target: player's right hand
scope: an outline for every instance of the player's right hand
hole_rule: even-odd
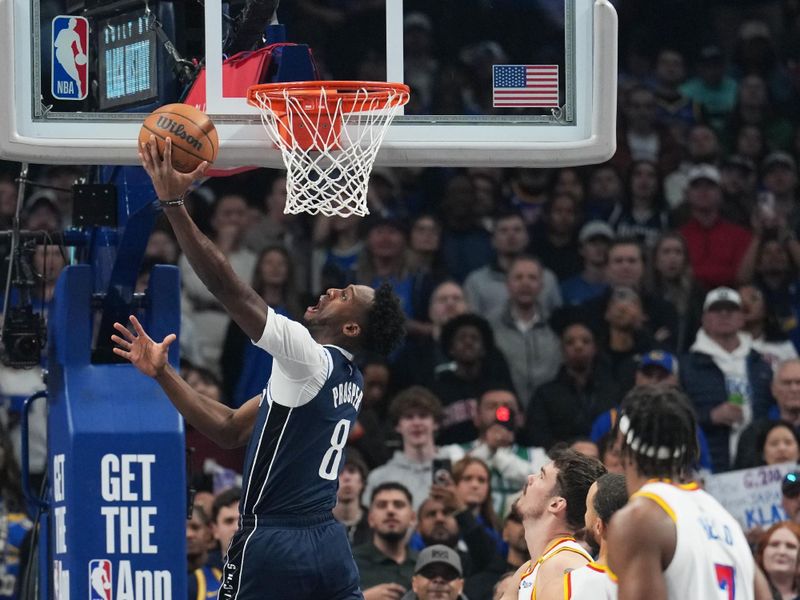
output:
[[[406,591],[404,587],[395,583],[388,583],[375,586],[363,591],[364,596],[364,600],[400,600]]]
[[[159,154],[158,146],[155,136],[151,135],[150,139],[145,145],[140,145],[138,155],[143,167],[152,180],[155,191],[160,200],[171,200],[182,196],[189,188],[193,181],[203,176],[209,165],[209,162],[202,162],[192,173],[182,173],[174,168],[172,162],[172,141],[168,136],[165,141],[163,159]]]
[[[131,315],[129,319],[134,328],[134,334],[119,322],[114,322],[114,327],[121,335],[112,335],[111,339],[118,347],[113,348],[114,353],[130,361],[142,373],[151,377],[155,377],[161,373],[166,366],[168,357],[168,348],[176,338],[176,334],[168,334],[160,344],[149,337],[136,317]]]

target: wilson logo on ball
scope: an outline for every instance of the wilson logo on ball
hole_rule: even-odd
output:
[[[197,139],[186,132],[184,125],[177,123],[167,116],[159,116],[157,120],[156,125],[158,128],[168,132],[174,136],[183,139],[188,144],[200,151],[204,145]]]

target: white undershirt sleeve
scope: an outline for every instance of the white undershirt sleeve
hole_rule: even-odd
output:
[[[268,389],[270,400],[286,406],[295,407],[303,405],[316,396],[325,383],[331,372],[332,362],[329,352],[313,339],[307,328],[301,324],[277,313],[269,306],[264,331],[260,339],[253,343],[273,356],[273,367]]]

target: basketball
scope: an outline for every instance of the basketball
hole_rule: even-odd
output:
[[[175,169],[184,173],[193,172],[204,160],[213,163],[216,158],[218,149],[218,134],[212,121],[205,113],[190,105],[178,103],[163,106],[150,113],[144,121],[139,134],[139,142],[143,144],[150,140],[151,135],[155,135],[158,145],[159,155],[163,156],[165,139],[169,137],[172,141],[172,163]]]
[[[75,63],[80,66],[85,65],[87,62],[87,58],[86,54],[77,54],[75,57]]]

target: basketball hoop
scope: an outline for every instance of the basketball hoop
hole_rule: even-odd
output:
[[[287,171],[287,200],[284,212],[288,214],[308,213],[329,216],[368,215],[367,192],[369,177],[378,151],[389,125],[409,99],[409,88],[405,84],[361,81],[310,81],[261,84],[248,88],[248,103],[260,109],[262,123],[270,139],[280,149]]]

